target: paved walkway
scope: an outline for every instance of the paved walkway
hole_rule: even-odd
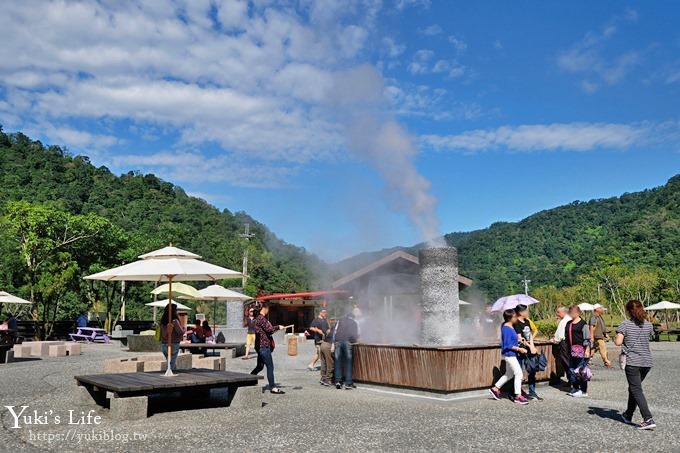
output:
[[[518,408],[507,401],[495,402],[485,397],[452,401],[450,396],[427,395],[359,385],[359,389],[349,391],[319,386],[318,374],[304,370],[312,350],[308,344],[301,347],[299,357],[288,357],[284,346],[276,350],[277,379],[288,393],[282,396],[263,395],[264,406],[248,410],[213,406],[205,409],[182,411],[178,400],[169,400],[162,411],[145,420],[118,423],[108,418],[107,411],[94,406],[82,407],[74,404],[75,388],[74,375],[101,372],[104,358],[127,355],[112,345],[86,345],[81,357],[51,358],[0,365],[0,451],[142,451],[147,452],[186,451],[196,449],[214,451],[304,451],[315,450],[347,452],[380,451],[661,451],[665,452],[680,451],[680,392],[675,391],[680,370],[680,343],[662,343],[652,345],[657,365],[648,378],[645,388],[659,428],[654,432],[639,432],[615,419],[616,412],[624,407],[627,391],[623,372],[596,367],[589,399],[573,400],[554,388],[545,387],[540,389],[546,400]],[[16,412],[29,405],[24,414],[40,416],[34,421],[48,423],[30,425],[21,420],[21,429],[12,429],[14,419],[6,406],[15,406]],[[100,424],[69,425],[69,410],[73,410],[73,421],[81,421],[80,415],[100,415]],[[228,369],[248,371],[255,365],[255,360],[234,359],[229,362]]]

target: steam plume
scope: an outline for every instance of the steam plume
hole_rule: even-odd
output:
[[[415,162],[418,152],[413,140],[404,127],[398,124],[389,110],[383,95],[384,83],[382,78],[375,68],[369,65],[362,65],[337,74],[330,98],[334,111],[344,128],[349,150],[359,159],[374,167],[381,175],[387,188],[397,201],[398,208],[404,211],[420,232],[423,239],[433,246],[445,245],[439,230],[439,221],[436,214],[437,199],[430,192],[430,182],[418,172]]]

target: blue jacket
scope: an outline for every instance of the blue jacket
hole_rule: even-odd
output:
[[[519,343],[518,336],[514,328],[503,325],[501,332],[501,352],[504,357],[517,357],[518,353],[511,348],[517,347]]]

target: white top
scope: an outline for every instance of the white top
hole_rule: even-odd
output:
[[[565,317],[561,319],[559,323],[558,324],[556,332],[555,332],[553,340],[558,343],[563,341],[565,338],[565,334],[566,324],[573,319],[571,317],[570,315],[565,315]]]

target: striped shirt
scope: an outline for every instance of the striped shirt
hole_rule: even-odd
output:
[[[617,329],[617,333],[623,334],[624,340],[622,347],[622,351],[627,357],[627,365],[638,367],[653,367],[653,360],[651,352],[649,348],[649,340],[653,332],[653,325],[646,320],[643,325],[638,325],[634,322],[630,320],[624,320]]]

